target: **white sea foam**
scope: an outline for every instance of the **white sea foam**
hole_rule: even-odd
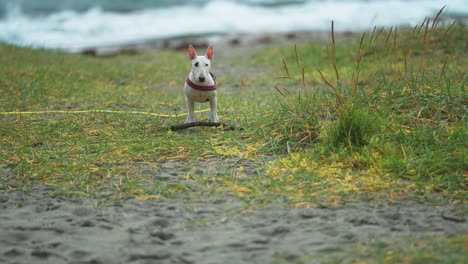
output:
[[[273,8],[257,5],[249,6],[230,1],[212,1],[203,6],[179,6],[126,13],[115,13],[93,8],[85,12],[62,11],[45,16],[27,16],[18,9],[10,8],[7,14],[0,22],[0,41],[25,46],[59,49],[75,52],[91,46],[105,46],[161,38],[198,34],[214,34],[273,32],[285,32],[307,30],[329,30],[330,21],[334,19],[336,31],[363,30],[378,26],[405,25],[412,26],[420,22],[427,16],[433,16],[442,6],[447,5],[446,12],[468,14],[468,0],[450,0],[449,2],[440,0],[380,1],[343,1],[331,0],[329,1],[308,1],[300,5],[287,5]]]

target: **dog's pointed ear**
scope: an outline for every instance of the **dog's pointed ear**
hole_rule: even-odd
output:
[[[192,60],[196,58],[197,56],[196,52],[192,45],[189,45],[188,51],[189,59]]]
[[[210,46],[212,45],[208,46],[206,53],[205,57],[206,56],[209,60],[212,60],[214,57],[214,50],[212,46]]]

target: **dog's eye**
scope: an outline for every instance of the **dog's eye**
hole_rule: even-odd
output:
[[[205,66],[209,66],[209,64],[205,64]]]
[[[199,65],[199,62],[197,62],[193,65],[196,67],[200,66]]]

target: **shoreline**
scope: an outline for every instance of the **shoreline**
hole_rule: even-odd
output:
[[[242,52],[269,45],[280,45],[324,42],[332,39],[330,31],[296,31],[298,32],[280,33],[249,33],[237,34],[215,35],[203,35],[185,36],[162,39],[158,39],[142,41],[132,43],[95,47],[89,47],[73,53],[99,57],[114,56],[121,54],[134,54],[144,52],[154,52],[166,50],[183,51],[191,44],[196,48],[205,48],[210,44],[222,49],[227,48],[235,51]],[[335,32],[335,37],[337,41],[348,39],[362,35],[362,32],[356,31],[343,31],[341,32]]]
[[[114,44],[84,47],[80,48],[75,51],[64,49],[50,49],[37,47],[42,49],[61,52],[71,54],[81,54],[99,57],[115,56],[121,54],[133,54],[145,52],[154,52],[166,50],[173,50],[178,51],[185,50],[191,44],[196,48],[204,48],[210,44],[223,48],[228,48],[241,51],[251,50],[260,47],[274,44],[277,45],[312,43],[331,41],[331,28],[324,30],[303,30],[284,32],[268,32],[246,33],[227,33],[223,34],[215,33],[209,33],[175,36],[165,38],[143,39]],[[366,29],[346,30],[341,30],[335,26],[334,34],[336,42],[352,38],[360,37],[365,32],[370,33],[374,30],[373,26]],[[453,14],[446,14],[438,19],[438,24],[443,24],[446,28],[453,22],[466,26],[468,23],[468,15],[452,13]],[[413,27],[406,25],[397,25],[399,30],[404,29],[413,30]],[[389,30],[394,27],[388,27],[376,26],[377,31],[383,28]],[[332,22],[330,20],[330,28]]]

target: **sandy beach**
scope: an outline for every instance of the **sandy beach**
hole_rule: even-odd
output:
[[[29,194],[18,191],[8,191],[5,185],[0,192],[0,263],[21,263],[184,263],[276,263],[280,261],[294,263],[300,260],[310,263],[320,263],[306,256],[340,256],[352,254],[352,249],[357,245],[390,245],[397,250],[401,247],[396,243],[400,237],[424,238],[448,237],[468,233],[468,226],[464,216],[455,206],[414,201],[400,201],[392,202],[371,200],[348,204],[339,207],[289,208],[277,202],[256,210],[238,198],[230,195],[210,194],[186,182],[191,189],[192,197],[158,200],[118,200],[114,201],[86,199],[81,197],[53,196],[55,190],[41,186],[35,186]],[[244,166],[247,173],[253,173],[253,165],[247,161],[233,162],[216,160],[207,162],[200,161],[190,166],[207,170],[206,177],[215,177],[219,170],[234,169],[239,166]],[[169,181],[178,181],[183,173],[174,173],[173,167],[189,165],[171,162],[159,165],[154,174]],[[7,178],[12,173],[4,168],[2,178]]]
[[[72,200],[65,198],[44,198],[45,189],[31,196],[17,192],[1,196],[1,251],[0,259],[1,263],[272,263],[276,260],[282,259],[293,262],[304,256],[321,253],[333,255],[348,254],[347,250],[358,243],[372,245],[392,243],[399,236],[424,237],[450,236],[468,232],[468,226],[462,216],[457,215],[452,206],[437,206],[410,201],[388,204],[358,203],[336,208],[308,208],[288,209],[278,205],[272,205],[256,212],[241,212],[243,203],[229,196],[212,202],[185,202],[181,200],[159,201],[126,200],[96,206],[96,201],[82,200]]]

